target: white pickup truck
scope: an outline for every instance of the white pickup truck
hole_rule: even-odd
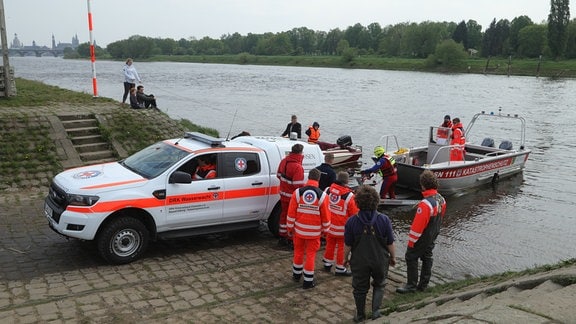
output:
[[[318,146],[284,138],[247,136],[229,140],[217,138],[194,132],[187,132],[183,138],[167,140],[154,144],[121,161],[94,165],[70,169],[56,175],[51,183],[44,210],[50,227],[58,233],[68,237],[86,240],[95,240],[99,254],[109,263],[122,264],[134,261],[143,254],[150,240],[175,238],[258,227],[265,220],[271,232],[277,236],[280,209],[278,189],[279,181],[276,174],[279,163],[290,151],[294,144],[299,143],[304,146],[303,166],[306,173],[323,162],[323,154]],[[192,181],[200,157],[209,158],[216,166],[216,178]]]

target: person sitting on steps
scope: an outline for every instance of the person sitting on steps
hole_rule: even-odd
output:
[[[144,93],[144,87],[140,84],[137,88],[137,99],[139,104],[146,108],[158,108],[156,102],[156,100],[153,94],[148,95]]]
[[[129,94],[130,107],[134,109],[139,109],[144,108],[144,105],[139,103],[137,97],[137,93],[136,88],[132,87],[129,91],[130,95]]]

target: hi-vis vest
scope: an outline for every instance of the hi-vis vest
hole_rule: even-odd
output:
[[[339,237],[344,237],[345,224],[349,217],[359,212],[359,210],[355,203],[353,198],[354,196],[352,192],[348,190],[344,193],[341,192],[342,187],[336,184],[334,184],[325,190],[326,193],[329,199],[329,207],[331,214],[331,218],[330,227],[328,231],[328,235]]]
[[[293,231],[295,235],[305,239],[311,239],[320,238],[322,232],[327,230],[330,225],[330,213],[324,192],[317,187],[308,185],[295,190],[290,202],[287,218],[287,227],[288,231]]]
[[[381,169],[378,170],[378,175],[385,177],[393,175],[396,173],[396,169],[395,164],[396,162],[394,157],[386,154],[383,156],[389,161],[389,165],[387,164],[383,164]]]

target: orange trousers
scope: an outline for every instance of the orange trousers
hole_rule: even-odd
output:
[[[320,238],[305,239],[297,235],[295,235],[293,239],[294,249],[293,264],[295,269],[303,267],[305,277],[309,276],[313,276],[315,267],[316,254],[320,246]]]

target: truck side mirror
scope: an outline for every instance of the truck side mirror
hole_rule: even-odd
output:
[[[192,182],[192,177],[189,173],[181,171],[176,171],[170,175],[169,179],[169,183],[173,183],[188,184]]]

